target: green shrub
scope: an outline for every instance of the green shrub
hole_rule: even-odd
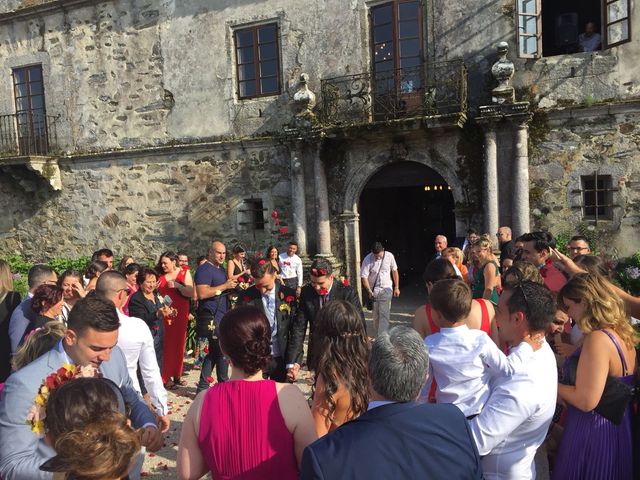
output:
[[[635,296],[640,296],[640,251],[639,251],[629,257],[619,260],[614,271],[614,280],[626,291]]]

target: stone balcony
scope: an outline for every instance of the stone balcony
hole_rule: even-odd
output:
[[[461,126],[466,120],[467,108],[467,70],[462,60],[456,60],[422,64],[415,67],[375,73],[370,72],[321,80],[320,122],[326,127],[345,127],[376,123],[400,122],[410,120],[423,120],[428,127],[455,125]]]
[[[59,151],[56,125],[60,117],[28,112],[23,113],[0,115],[0,168],[7,173],[15,176],[14,168],[25,167],[42,179],[54,190],[61,190],[62,186],[57,154]]]

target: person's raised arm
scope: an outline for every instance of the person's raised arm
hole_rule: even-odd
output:
[[[222,284],[218,285],[212,286],[205,284],[197,284],[196,289],[199,300],[204,300],[218,296],[222,294],[226,290],[234,288],[237,286],[237,281],[233,279],[229,279]]]
[[[175,282],[174,284],[179,293],[185,297],[190,298],[194,296],[194,290],[193,280],[189,271],[186,271],[184,282],[184,284],[179,284],[181,283]]]
[[[195,480],[199,479],[207,473],[208,469],[198,443],[199,426],[202,404],[207,391],[203,391],[198,395],[189,409],[184,421],[178,446],[177,463],[178,478],[185,480]]]

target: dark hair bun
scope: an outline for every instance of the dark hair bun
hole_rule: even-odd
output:
[[[241,306],[230,311],[223,317],[220,323],[220,342],[224,351],[234,364],[245,371],[248,375],[252,375],[268,366],[271,356],[271,328],[265,314],[257,308],[252,306]]]

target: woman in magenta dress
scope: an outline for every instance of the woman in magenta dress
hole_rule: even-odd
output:
[[[193,281],[189,270],[179,268],[177,255],[169,250],[161,255],[158,264],[157,270],[165,273],[159,277],[158,291],[161,297],[169,296],[172,301],[171,307],[177,311],[176,316],[164,318],[164,327],[165,331],[161,375],[166,388],[172,388],[178,385],[186,385],[181,378],[183,371],[183,364],[186,340],[187,324],[190,311],[190,299],[193,295],[194,290]]]
[[[263,312],[252,306],[241,306],[226,313],[220,322],[219,331],[220,346],[230,361],[233,373],[229,381],[217,384],[200,394],[190,408],[183,425],[178,452],[177,465],[179,478],[198,479],[210,471],[213,479],[276,480],[293,480],[298,478],[298,470],[304,448],[317,439],[310,410],[300,390],[294,385],[277,383],[263,378],[263,371],[271,360],[271,327]]]
[[[608,374],[629,385],[633,385],[635,366],[635,348],[638,338],[630,323],[623,303],[605,279],[591,274],[577,274],[558,293],[558,302],[577,323],[584,334],[583,345],[565,362],[564,381],[573,385],[559,384],[558,395],[568,405],[565,426],[552,478],[560,480],[605,479],[626,480],[632,478],[633,470],[631,408],[627,406],[622,422],[617,425],[594,410],[601,400]],[[577,369],[572,369],[571,365],[577,361]]]

